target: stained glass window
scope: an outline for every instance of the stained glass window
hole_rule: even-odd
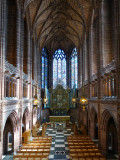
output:
[[[43,48],[42,51],[42,88],[46,88],[47,87],[47,83],[48,71],[48,59],[47,52],[45,48]]]
[[[75,85],[77,89],[78,85],[78,59],[77,52],[76,48],[74,48],[71,55],[71,86],[73,89],[74,85]]]
[[[53,88],[57,82],[60,81],[62,82],[65,87],[66,85],[66,56],[63,50],[59,49],[57,50],[56,50],[53,56]]]

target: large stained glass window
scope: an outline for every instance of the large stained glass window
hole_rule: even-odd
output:
[[[76,48],[74,48],[71,55],[71,86],[73,89],[74,85],[75,85],[77,89],[78,85],[78,59],[77,52]]]
[[[43,48],[42,51],[42,88],[47,88],[47,84],[48,70],[48,59],[47,52],[45,48]]]
[[[59,49],[57,50],[56,50],[53,56],[53,88],[57,83],[58,81],[62,82],[65,87],[66,85],[66,56],[63,50]]]

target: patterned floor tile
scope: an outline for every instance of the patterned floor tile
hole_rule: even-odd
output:
[[[69,160],[69,152],[67,140],[67,136],[72,134],[70,133],[73,132],[71,128],[66,128],[65,130],[65,128],[62,130],[53,129],[55,130],[48,130],[47,128],[46,134],[49,135],[53,135],[52,138],[52,142],[51,149],[50,153],[49,160]]]

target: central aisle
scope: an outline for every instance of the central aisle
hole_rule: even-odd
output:
[[[54,160],[52,159],[56,160],[60,159],[65,160],[69,160],[69,152],[67,140],[67,136],[72,135],[73,135],[73,131],[71,126],[71,128],[69,127],[70,128],[66,127],[68,128],[64,128],[60,130],[59,130],[55,128],[55,129],[48,128],[46,131],[46,135],[51,136],[52,136],[52,142],[51,149],[49,157],[49,160]]]

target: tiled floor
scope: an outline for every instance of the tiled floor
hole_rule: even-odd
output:
[[[9,155],[1,157],[4,159],[2,160],[13,160],[13,156],[12,155]]]
[[[49,160],[69,160],[69,152],[67,140],[67,136],[73,134],[73,132],[71,128],[62,128],[61,130],[57,130],[56,128],[54,129],[47,129],[46,134],[47,135],[52,136],[52,142],[50,154],[49,156]]]

